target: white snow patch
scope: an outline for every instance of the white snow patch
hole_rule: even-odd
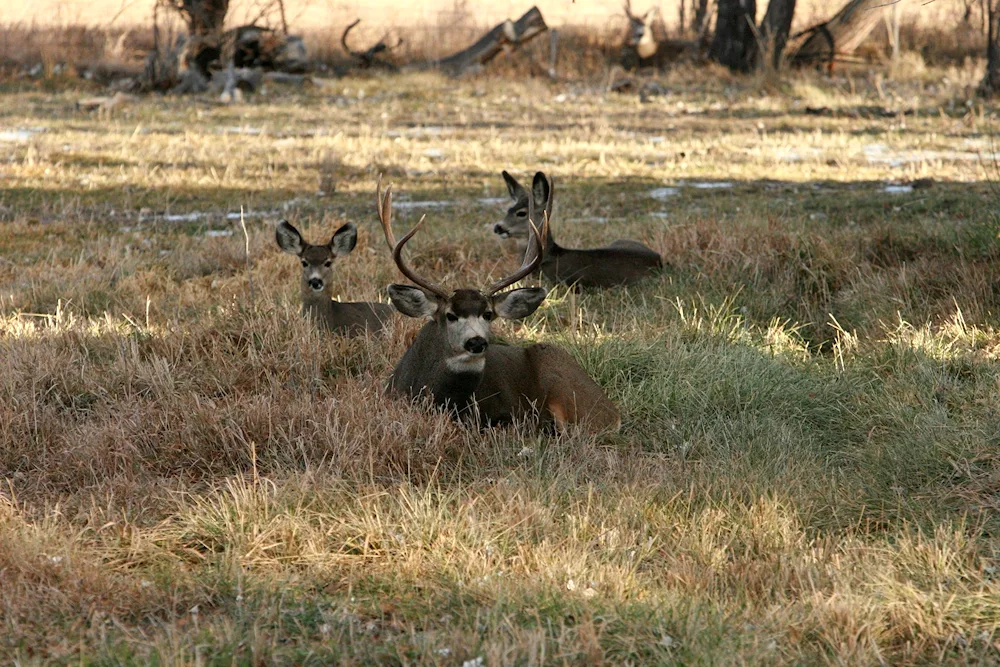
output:
[[[27,142],[34,135],[45,131],[45,129],[40,127],[30,127],[26,128],[16,128],[8,130],[0,130],[0,142],[13,142],[20,143]]]
[[[393,209],[406,210],[422,208],[443,208],[455,205],[456,201],[448,200],[409,201],[393,201]]]
[[[733,183],[729,182],[695,182],[690,185],[697,189],[728,189],[733,187]]]
[[[680,191],[678,187],[660,187],[649,191],[649,196],[654,199],[659,201],[663,201],[671,197],[678,195]]]

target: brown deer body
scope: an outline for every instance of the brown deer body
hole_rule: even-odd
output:
[[[358,233],[353,223],[346,223],[336,231],[328,244],[314,245],[305,242],[298,230],[286,221],[282,221],[276,226],[275,237],[278,245],[284,252],[298,256],[302,266],[301,289],[303,313],[320,324],[325,329],[350,336],[362,334],[366,331],[377,332],[382,330],[394,311],[391,305],[371,302],[339,302],[334,300],[331,280],[333,263],[337,257],[344,257],[354,249]]]
[[[393,371],[389,389],[413,398],[429,394],[437,406],[451,410],[455,415],[473,417],[482,425],[501,425],[536,417],[542,425],[553,424],[560,429],[579,422],[594,432],[617,429],[621,421],[617,410],[602,390],[567,352],[553,345],[537,344],[525,347],[490,344],[490,324],[496,316],[518,320],[534,312],[546,296],[545,288],[522,288],[499,293],[535,270],[540,260],[540,243],[535,236],[520,270],[482,291],[461,288],[450,293],[418,276],[402,259],[402,248],[422,225],[423,220],[397,243],[391,229],[391,189],[382,196],[380,186],[377,190],[378,213],[399,270],[419,287],[396,284],[388,286],[389,295],[398,312],[411,317],[429,317]]]
[[[593,249],[569,249],[556,244],[549,226],[546,234],[540,273],[551,282],[584,287],[604,288],[629,284],[643,279],[662,268],[662,260],[659,254],[640,242],[629,240],[618,240],[605,247]],[[535,174],[530,192],[504,170],[502,174],[514,203],[508,211],[503,221],[494,226],[494,232],[503,238],[517,239],[519,249],[525,252],[531,232],[528,222],[529,203],[543,211],[547,221],[551,219],[554,191],[552,181],[541,171]]]

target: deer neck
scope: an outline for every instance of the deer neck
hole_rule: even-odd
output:
[[[303,312],[307,314],[326,318],[331,311],[333,306],[332,295],[332,290],[328,283],[321,291],[312,290],[307,284],[303,284],[301,291],[303,307]]]
[[[550,227],[547,233],[543,249],[543,258],[542,263],[545,264],[549,257],[554,255],[558,255],[562,249],[555,241]],[[529,239],[518,239],[518,248],[523,260],[523,258],[528,249]]]
[[[656,40],[653,35],[652,25],[646,25],[644,31],[643,35],[640,39],[636,47],[638,55],[642,58],[649,58],[655,55],[658,45]]]
[[[410,363],[416,366],[415,370],[423,384],[433,395],[435,403],[439,405],[449,405],[458,409],[464,408],[481,382],[485,371],[485,354],[473,359],[453,356],[449,357],[446,351],[448,347],[447,336],[443,327],[432,321],[423,327],[404,357],[411,357]]]

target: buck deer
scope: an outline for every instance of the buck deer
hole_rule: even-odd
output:
[[[418,275],[402,258],[403,248],[423,224],[424,218],[397,242],[391,228],[392,205],[391,186],[382,194],[380,177],[376,190],[377,212],[396,264],[401,273],[417,286],[393,284],[386,289],[397,311],[412,318],[429,318],[392,372],[390,390],[414,398],[428,393],[436,405],[451,410],[454,415],[476,417],[481,425],[504,425],[536,414],[541,424],[553,424],[561,430],[568,424],[582,423],[592,431],[616,430],[620,424],[619,412],[601,389],[571,355],[561,348],[544,343],[523,347],[489,343],[491,323],[496,316],[516,320],[534,313],[546,296],[546,289],[537,287],[504,290],[534,271],[541,260],[541,244],[536,234],[519,270],[489,286],[485,291],[466,288],[449,292]]]
[[[338,333],[353,335],[361,334],[366,330],[373,332],[381,331],[394,309],[388,304],[365,302],[340,302],[332,300],[332,266],[335,258],[346,256],[354,249],[357,239],[357,230],[351,222],[346,223],[335,232],[328,244],[312,245],[306,242],[295,227],[283,220],[276,227],[275,233],[277,244],[284,252],[297,256],[302,264],[301,290],[304,313],[316,319],[323,327]]]
[[[618,240],[605,247],[593,249],[572,249],[561,247],[555,242],[550,227],[547,226],[540,273],[552,282],[585,287],[608,287],[633,283],[663,267],[660,255],[640,242],[629,240]],[[553,205],[554,185],[542,171],[535,174],[530,192],[504,170],[502,174],[514,203],[508,210],[503,221],[494,226],[494,233],[503,238],[513,238],[517,240],[519,250],[526,253],[528,242],[532,235],[529,222],[533,207],[543,210],[546,222],[550,221]]]

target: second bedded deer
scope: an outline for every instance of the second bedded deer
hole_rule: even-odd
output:
[[[584,287],[605,288],[633,283],[645,278],[662,268],[662,259],[658,253],[641,243],[633,240],[617,240],[607,246],[593,249],[575,249],[562,247],[554,239],[550,226],[544,236],[545,240],[540,272],[547,279],[553,282]],[[541,211],[547,221],[551,222],[554,188],[552,180],[542,172],[535,173],[530,192],[507,172],[503,170],[502,174],[514,204],[509,208],[503,221],[494,226],[494,233],[503,238],[516,239],[520,252],[525,252],[531,235],[529,221],[532,208]]]

